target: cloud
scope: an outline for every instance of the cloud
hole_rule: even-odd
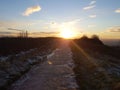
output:
[[[42,9],[39,5],[37,6],[33,6],[26,9],[22,15],[24,16],[28,16],[33,13],[38,12]]]
[[[96,1],[91,1],[89,5],[97,4],[96,3]]]
[[[28,21],[30,22],[24,21],[0,21],[0,27],[2,27],[6,28],[6,29],[10,27],[11,28],[21,28],[25,27],[26,29],[26,26],[31,26],[35,24],[35,21]]]
[[[30,35],[28,36],[37,37],[55,37],[59,36],[60,32],[33,32],[28,34]]]
[[[114,26],[116,27],[112,27],[107,30],[109,32],[120,32],[120,26]]]
[[[82,19],[76,19],[68,21],[67,21],[61,24],[68,25],[74,25],[80,22]]]
[[[96,6],[94,5],[90,5],[85,7],[84,6],[83,10],[89,10],[94,8]]]
[[[16,29],[12,28],[8,28],[8,30],[19,31],[23,31],[25,30]]]
[[[120,13],[120,8],[119,8],[115,10],[116,13]]]
[[[79,23],[82,19],[73,19],[75,20],[65,21],[60,23],[53,21],[49,23],[50,27],[50,28],[59,29],[66,27],[71,27],[71,28],[75,27],[75,25]]]
[[[11,32],[0,32],[0,36],[2,34],[14,34]]]
[[[90,18],[96,18],[96,15],[89,15]]]
[[[87,26],[90,28],[96,27],[96,25],[95,24],[91,24]]]
[[[95,6],[96,2],[97,1],[93,0],[89,3],[90,4],[82,9],[84,10],[88,10],[93,9],[96,5]]]
[[[38,34],[36,35],[43,34],[59,34],[59,32],[34,32],[30,34]]]
[[[13,36],[18,36],[19,33],[13,32],[4,31],[0,31],[0,37],[12,37],[10,36],[15,37]]]

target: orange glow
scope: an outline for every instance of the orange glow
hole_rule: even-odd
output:
[[[67,39],[74,38],[76,36],[74,31],[70,29],[66,28],[63,28],[60,33],[60,37]]]

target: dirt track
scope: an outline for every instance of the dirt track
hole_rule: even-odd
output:
[[[78,88],[74,75],[74,73],[72,69],[74,65],[73,62],[72,57],[72,53],[68,45],[66,45],[68,44],[64,45],[54,51],[49,55],[47,56],[48,60],[47,60],[43,63],[33,67],[30,71],[19,80],[12,85],[11,90],[78,90],[75,88]]]

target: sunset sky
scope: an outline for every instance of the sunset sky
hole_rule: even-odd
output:
[[[58,35],[58,33],[65,29],[74,31],[75,32],[75,36],[78,37],[85,34],[89,36],[93,34],[96,34],[100,36],[100,38],[113,39],[120,39],[120,0],[0,0],[0,36],[11,35],[19,32],[19,30],[27,30],[33,36],[54,36]]]

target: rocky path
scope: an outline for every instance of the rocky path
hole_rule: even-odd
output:
[[[77,87],[76,81],[75,79],[73,70],[72,70],[74,65],[73,62],[72,57],[72,53],[68,45],[64,45],[52,52],[51,54],[47,56],[47,60],[43,63],[33,67],[30,71],[19,80],[13,84],[10,90],[77,90],[78,86]]]

